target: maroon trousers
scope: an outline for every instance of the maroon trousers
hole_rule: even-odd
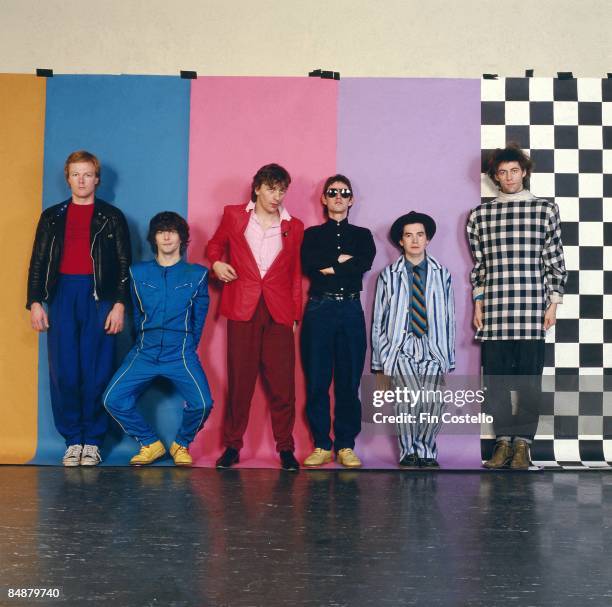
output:
[[[294,340],[292,327],[276,323],[271,316],[262,296],[250,321],[227,321],[227,354],[229,390],[224,422],[223,434],[224,446],[240,450],[243,445],[243,436],[247,427],[251,403],[258,374],[260,370],[270,399],[271,420],[277,451],[294,451],[294,443],[292,433],[295,417],[295,363]]]

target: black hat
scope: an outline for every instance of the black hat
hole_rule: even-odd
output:
[[[436,230],[436,223],[430,216],[419,212],[412,211],[407,214],[403,215],[394,221],[390,230],[390,237],[393,243],[397,246],[403,235],[403,230],[405,225],[410,224],[420,223],[424,226],[426,234],[428,240],[431,240],[435,234]]]

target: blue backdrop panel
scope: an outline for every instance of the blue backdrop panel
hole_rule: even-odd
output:
[[[152,254],[145,238],[149,219],[160,210],[173,210],[187,218],[187,196],[190,83],[177,77],[121,76],[57,76],[47,81],[47,95],[44,158],[43,203],[44,209],[70,196],[63,174],[64,159],[74,150],[85,149],[97,155],[102,165],[102,176],[97,196],[116,205],[124,212],[130,228],[134,261],[151,258]],[[56,431],[53,423],[50,400],[46,339],[43,334],[40,343],[39,381],[38,448],[32,464],[58,464],[65,448],[62,437]],[[144,393],[139,402],[143,411],[165,442],[171,442],[179,425],[183,403],[169,385],[157,381]],[[123,465],[138,448],[137,442],[124,436],[114,421],[102,451],[104,464]],[[117,340],[117,365],[132,345],[132,322]]]

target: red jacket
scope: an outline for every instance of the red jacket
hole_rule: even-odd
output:
[[[303,238],[304,226],[299,219],[292,217],[290,221],[281,220],[282,249],[263,278],[244,234],[250,218],[250,212],[245,211],[247,205],[230,205],[225,207],[221,222],[206,248],[206,254],[211,266],[218,261],[222,261],[227,250],[227,261],[236,271],[238,278],[230,283],[224,284],[221,302],[221,314],[232,320],[244,321],[251,320],[262,292],[268,310],[276,323],[292,326],[294,321],[300,321],[302,313],[302,278],[300,256],[300,249]]]

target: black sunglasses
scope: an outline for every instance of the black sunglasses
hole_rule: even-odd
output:
[[[339,189],[335,188],[329,188],[326,192],[327,197],[335,198],[339,192],[341,197],[347,199],[352,197],[352,193],[350,189],[346,188]]]

